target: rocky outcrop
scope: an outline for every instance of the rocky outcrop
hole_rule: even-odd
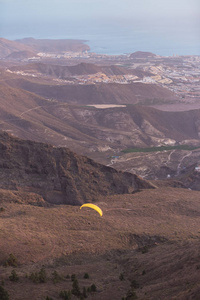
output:
[[[146,188],[154,188],[151,184],[130,173],[117,171],[115,169],[99,164],[88,158],[83,156],[79,156],[65,148],[57,148],[47,144],[39,143],[17,139],[12,137],[6,133],[0,132],[0,188],[4,189],[21,191],[26,192],[32,192],[41,195],[47,202],[58,204],[62,203],[67,204],[78,205],[85,202],[91,201],[95,201],[99,195],[124,194],[133,193]]]

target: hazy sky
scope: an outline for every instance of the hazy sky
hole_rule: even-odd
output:
[[[187,36],[188,42],[197,43],[196,47],[200,46],[198,41],[200,34],[200,0],[33,0],[0,0],[0,36],[11,39],[20,38],[24,36],[32,36],[38,38],[52,37],[53,38],[60,37],[64,38],[82,36],[101,35],[109,33],[117,36],[118,33],[122,35],[132,32],[138,32],[146,34],[172,34],[172,40],[176,40],[176,36],[181,35],[184,40]]]
[[[0,0],[0,5],[1,17],[3,17],[3,21],[21,21],[22,19],[32,21],[43,20],[47,21],[53,19],[69,18],[74,21],[78,19],[84,20],[89,19],[105,21],[111,20],[115,21],[117,20],[122,22],[127,21],[132,23],[132,19],[140,17],[145,21],[161,20],[175,19],[182,20],[185,18],[193,23],[198,20],[200,11],[200,0],[33,0]]]

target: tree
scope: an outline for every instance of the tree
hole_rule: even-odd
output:
[[[0,287],[0,299],[3,300],[9,300],[9,296],[7,291],[1,286]]]
[[[80,292],[79,284],[77,279],[74,279],[71,292],[72,292],[72,294],[79,297],[81,293]]]

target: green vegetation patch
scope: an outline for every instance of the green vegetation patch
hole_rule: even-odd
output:
[[[163,146],[155,147],[139,148],[128,148],[124,150],[120,151],[124,153],[139,152],[155,152],[159,151],[174,150],[178,149],[179,150],[194,150],[200,148],[199,146],[185,145],[177,145],[173,146]]]

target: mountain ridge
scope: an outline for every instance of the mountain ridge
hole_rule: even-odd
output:
[[[141,79],[145,76],[151,76],[152,74],[153,73],[143,71],[138,69],[128,69],[121,66],[116,65],[104,66],[100,66],[93,63],[89,63],[83,62],[71,66],[59,65],[41,62],[34,62],[36,63],[31,63],[24,65],[11,67],[10,70],[15,71],[37,72],[54,77],[63,79],[67,79],[68,77],[78,75],[76,76],[85,75],[89,75],[98,73],[102,73],[108,76],[113,76],[131,74],[136,76]]]
[[[66,148],[56,148],[48,144],[38,143],[32,141],[22,140],[12,137],[4,132],[0,132],[0,138],[1,160],[0,158],[1,173],[0,188],[32,192],[39,194],[48,202],[58,204],[64,204],[79,205],[84,202],[93,201],[100,195],[122,194],[127,193],[133,193],[145,188],[154,188],[154,186],[135,175],[130,173],[117,171],[115,169],[99,164],[88,158],[83,156],[79,156]],[[9,176],[9,181],[6,180]]]
[[[47,52],[80,51],[85,51],[90,49],[89,46],[84,43],[84,41],[80,40],[70,40],[66,39],[62,40],[38,39],[30,38],[19,39],[14,41],[3,38],[0,38],[0,58],[4,58],[14,52],[24,51],[28,51],[32,52],[36,54],[39,52]]]
[[[169,90],[165,88],[151,84],[146,84],[139,82],[132,83],[128,84],[112,83],[108,83],[106,84],[102,83],[81,85],[63,84],[56,84],[56,82],[48,83],[43,80],[39,82],[35,79],[33,80],[22,78],[9,78],[5,81],[9,86],[20,88],[30,92],[33,92],[43,97],[56,99],[60,101],[75,104],[134,104],[138,103],[150,105],[154,103],[161,102],[161,99],[165,99],[166,101],[172,101],[174,97],[173,93]]]

